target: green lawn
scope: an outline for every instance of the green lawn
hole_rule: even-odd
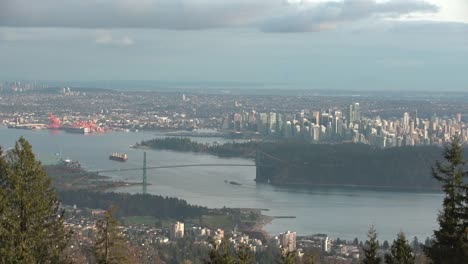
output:
[[[205,226],[211,229],[215,229],[220,228],[226,230],[233,230],[235,224],[230,215],[203,215],[201,218],[201,224],[200,222],[200,218],[194,219],[186,219],[185,223],[187,228],[188,227],[193,225],[198,226],[200,225]],[[159,218],[151,216],[132,216],[130,217],[124,217],[120,218],[120,221],[127,224],[143,224],[151,226],[156,226],[156,223],[161,223],[163,228],[169,228],[176,220],[160,220]]]
[[[121,221],[130,224],[143,224],[151,226],[156,226],[156,223],[160,221],[159,218],[151,216],[132,216],[128,217],[124,217],[120,218]],[[170,223],[166,221],[162,220],[161,221],[164,227],[168,227]]]
[[[202,216],[202,224],[205,225],[211,229],[222,228],[220,229],[229,230],[233,230],[234,226],[234,224],[230,215],[206,215]]]

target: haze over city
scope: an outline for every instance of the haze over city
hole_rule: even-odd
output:
[[[116,81],[121,80],[144,80],[166,82],[168,86],[184,83],[217,83],[241,86],[248,84],[263,87],[356,90],[466,90],[468,59],[468,3],[463,0],[394,0],[386,1],[364,0],[325,1],[242,0],[216,1],[174,1],[170,0],[158,1],[143,0],[133,1],[61,1],[55,0],[39,1],[25,0],[15,1],[1,0],[0,5],[0,80]]]

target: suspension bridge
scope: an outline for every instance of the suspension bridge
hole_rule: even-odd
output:
[[[178,164],[174,165],[152,166],[147,166],[146,152],[143,152],[143,167],[126,168],[112,169],[89,171],[77,172],[77,174],[86,173],[97,174],[117,172],[142,171],[142,190],[143,194],[147,194],[147,188],[148,184],[147,179],[147,170],[164,169],[186,168],[189,167],[256,167],[256,172],[258,176],[260,167],[267,167],[262,163],[265,157],[282,163],[289,167],[287,162],[271,155],[257,150],[255,157],[255,164],[237,163],[219,163],[197,164]],[[73,183],[79,181],[85,177],[81,177],[76,179]]]

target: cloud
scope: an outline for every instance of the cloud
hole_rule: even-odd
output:
[[[128,46],[135,44],[134,43],[133,39],[128,36],[118,37],[119,38],[114,37],[111,31],[103,30],[101,30],[97,32],[95,41],[97,44],[104,45]]]
[[[0,40],[3,41],[16,41],[22,38],[22,37],[18,35],[15,31],[11,30],[7,29],[9,30],[0,30]]]
[[[134,43],[133,39],[127,36],[124,36],[120,41],[122,44],[126,46],[133,45]]]
[[[42,0],[0,0],[0,26],[21,27],[67,27],[90,28],[153,28],[185,30],[248,25],[272,10],[283,5],[282,0],[158,0]]]
[[[190,30],[231,27],[257,27],[266,32],[294,32],[327,30],[368,18],[384,19],[391,18],[397,18],[405,14],[418,13],[433,13],[438,11],[438,7],[434,5],[421,0],[388,0],[384,2],[373,0],[311,1],[301,0],[151,0],[26,0],[0,0],[0,26],[15,27],[65,27],[88,28],[152,28],[176,30]],[[127,43],[132,42],[128,38]]]
[[[460,37],[460,39],[467,38],[463,36],[468,36],[468,24],[459,22],[446,22],[442,23],[433,21],[407,21],[405,22],[397,21],[394,23],[392,23],[392,27],[390,29],[391,33],[410,34],[414,34],[415,32],[424,33],[428,34],[433,35],[441,36],[445,34],[452,34]]]
[[[33,31],[34,30],[24,29],[19,30],[16,28],[4,28],[0,27],[0,41],[9,42],[21,42],[40,39],[40,36],[36,36]]]
[[[284,15],[267,20],[262,24],[261,29],[267,32],[296,32],[319,31],[344,25],[348,25],[354,22],[372,18],[386,19],[391,18],[398,18],[404,15],[415,13],[433,13],[438,12],[438,7],[423,1],[402,0],[398,0],[383,2],[378,2],[374,0],[346,0],[341,2],[324,2],[317,4],[302,2],[299,4],[300,8],[295,8],[290,10]]]
[[[98,44],[108,44],[112,42],[113,40],[112,34],[110,32],[106,31],[107,32],[100,32],[96,37],[95,43],[96,42]]]

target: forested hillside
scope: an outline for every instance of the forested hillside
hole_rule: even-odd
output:
[[[62,203],[69,205],[76,205],[80,207],[108,209],[113,205],[119,208],[117,214],[121,216],[153,216],[162,218],[183,219],[183,218],[198,217],[208,212],[208,208],[188,204],[185,200],[173,198],[151,195],[136,194],[104,192],[96,192],[84,190],[72,190],[60,191],[59,189],[58,194]]]
[[[424,189],[437,188],[437,182],[431,177],[431,168],[434,164],[434,160],[442,160],[442,149],[434,146],[406,147],[383,149],[375,148],[367,145],[355,144],[325,145],[299,144],[262,144],[261,149],[264,155],[258,156],[260,160],[256,180],[261,183],[269,180],[271,184],[308,185],[348,185]]]

